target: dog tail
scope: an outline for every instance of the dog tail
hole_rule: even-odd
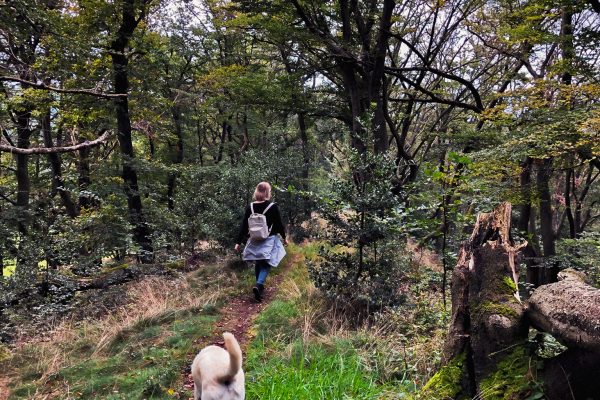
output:
[[[230,358],[230,367],[228,373],[219,379],[222,382],[231,381],[239,371],[242,366],[242,353],[239,344],[232,333],[227,332],[223,334],[225,345],[225,347],[229,354]]]

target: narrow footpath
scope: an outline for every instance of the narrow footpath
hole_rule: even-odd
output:
[[[285,278],[289,270],[295,266],[301,255],[295,252],[289,255],[290,259],[283,262],[281,268],[283,270],[276,275],[269,276],[263,297],[262,302],[258,302],[254,299],[253,294],[249,287],[246,293],[231,298],[227,305],[220,310],[222,315],[220,319],[216,324],[216,328],[211,337],[201,337],[196,340],[197,347],[195,352],[189,355],[189,362],[184,372],[183,380],[183,384],[186,389],[193,391],[193,382],[190,371],[191,362],[197,353],[203,348],[209,345],[213,345],[224,346],[222,335],[225,332],[230,332],[236,337],[245,356],[247,346],[252,338],[250,330],[254,320],[269,303],[274,299],[280,284]]]

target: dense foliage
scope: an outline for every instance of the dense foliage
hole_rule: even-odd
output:
[[[115,2],[7,0],[0,4],[0,249],[1,285],[17,292],[34,286],[56,269],[84,275],[112,261],[130,257],[144,263],[167,260],[196,251],[200,240],[226,248],[234,242],[241,215],[256,183],[265,179],[276,185],[275,196],[298,238],[316,232],[299,227],[305,219],[323,217],[324,225],[316,233],[345,249],[326,252],[313,270],[316,283],[334,296],[357,299],[371,305],[398,304],[395,284],[401,278],[407,237],[434,248],[442,255],[444,288],[459,245],[476,213],[507,199],[516,204],[517,234],[530,241],[528,266],[541,265],[546,272],[530,277],[535,284],[554,279],[559,268],[570,266],[590,271],[598,283],[600,139],[598,69],[600,17],[594,1],[530,0],[522,2],[453,0],[449,1],[236,1],[120,0]]]

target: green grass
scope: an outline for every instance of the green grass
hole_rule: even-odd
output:
[[[161,313],[141,319],[128,328],[121,328],[99,348],[100,338],[106,332],[102,321],[76,324],[67,337],[72,338],[43,346],[30,344],[15,352],[0,369],[8,368],[12,377],[11,399],[51,398],[102,399],[162,399],[189,398],[193,394],[182,386],[182,379],[184,371],[191,361],[191,356],[199,350],[198,339],[213,336],[216,321],[219,319],[218,305],[222,300],[217,299],[217,306],[210,303],[200,307],[193,306],[169,309]],[[207,290],[203,283],[211,280],[218,268],[206,268],[187,276],[185,280],[193,284],[193,289],[201,297]],[[61,351],[64,357],[60,362],[60,368],[52,367],[52,354]],[[239,277],[238,283],[225,289],[226,297],[233,294],[244,279]],[[221,274],[215,280],[220,287],[228,276]],[[53,351],[47,352],[50,345]]]
[[[158,399],[191,398],[191,392],[182,387],[182,374],[191,357],[202,345],[193,341],[214,335],[219,304],[227,304],[226,298],[247,292],[254,279],[251,269],[237,272],[235,277],[217,265],[186,275],[192,291],[199,293],[217,289],[224,295],[215,305],[204,306],[201,310],[188,308],[168,311],[142,320],[115,335],[100,352],[94,352],[97,347],[97,337],[84,331],[85,325],[77,333],[72,341],[60,346],[68,360],[51,376],[47,375],[49,359],[42,363],[35,361],[44,353],[34,346],[18,352],[12,359],[14,381],[11,399],[44,398],[47,394],[52,398],[103,399]],[[316,256],[317,246],[302,248],[291,245],[285,263],[296,262],[288,272],[275,299],[257,317],[253,330],[256,335],[247,350],[245,362],[247,399],[393,399],[406,398],[416,390],[409,387],[399,378],[384,376],[365,355],[365,351],[375,351],[357,339],[360,333],[348,331],[344,334],[335,336],[328,331],[327,315],[313,314],[318,316],[312,323],[313,334],[307,338],[303,333],[305,314],[319,309],[308,273],[303,261]],[[285,264],[273,270],[268,281],[284,270]]]
[[[292,299],[284,298],[281,291],[277,298],[265,308],[255,321],[256,336],[250,345],[245,362],[246,380],[246,396],[247,400],[262,399],[276,400],[281,399],[398,399],[410,391],[398,381],[382,382],[378,373],[365,365],[351,339],[328,338],[325,343],[315,338],[303,341],[301,330],[306,299],[304,295]],[[304,266],[297,266],[287,275],[297,284],[309,284]]]
[[[378,384],[373,376],[369,375],[362,365],[356,352],[345,341],[340,341],[331,347],[315,343],[303,345],[299,339],[291,344],[291,354],[272,354],[271,349],[256,345],[251,349],[255,356],[247,361],[247,399],[374,399],[380,398],[389,392],[390,388]]]
[[[188,354],[195,352],[194,339],[211,334],[217,316],[188,312],[181,312],[174,318],[172,314],[167,318],[155,318],[120,335],[103,354],[93,356],[88,352],[73,355],[72,364],[49,378],[45,388],[56,386],[69,387],[69,391],[77,398],[94,399],[140,399],[144,398],[171,399],[177,394],[183,397],[191,395],[181,388],[181,374],[188,361]],[[28,373],[23,369],[20,384],[13,388],[11,399],[31,398],[40,388],[39,383],[40,374],[30,369]]]

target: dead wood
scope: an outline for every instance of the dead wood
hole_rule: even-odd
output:
[[[581,276],[574,271],[566,271],[559,274],[559,282],[541,286],[535,290],[531,297],[526,303],[526,309],[527,315],[532,325],[539,330],[552,334],[556,339],[569,348],[578,348],[600,353],[600,290],[586,284]]]

